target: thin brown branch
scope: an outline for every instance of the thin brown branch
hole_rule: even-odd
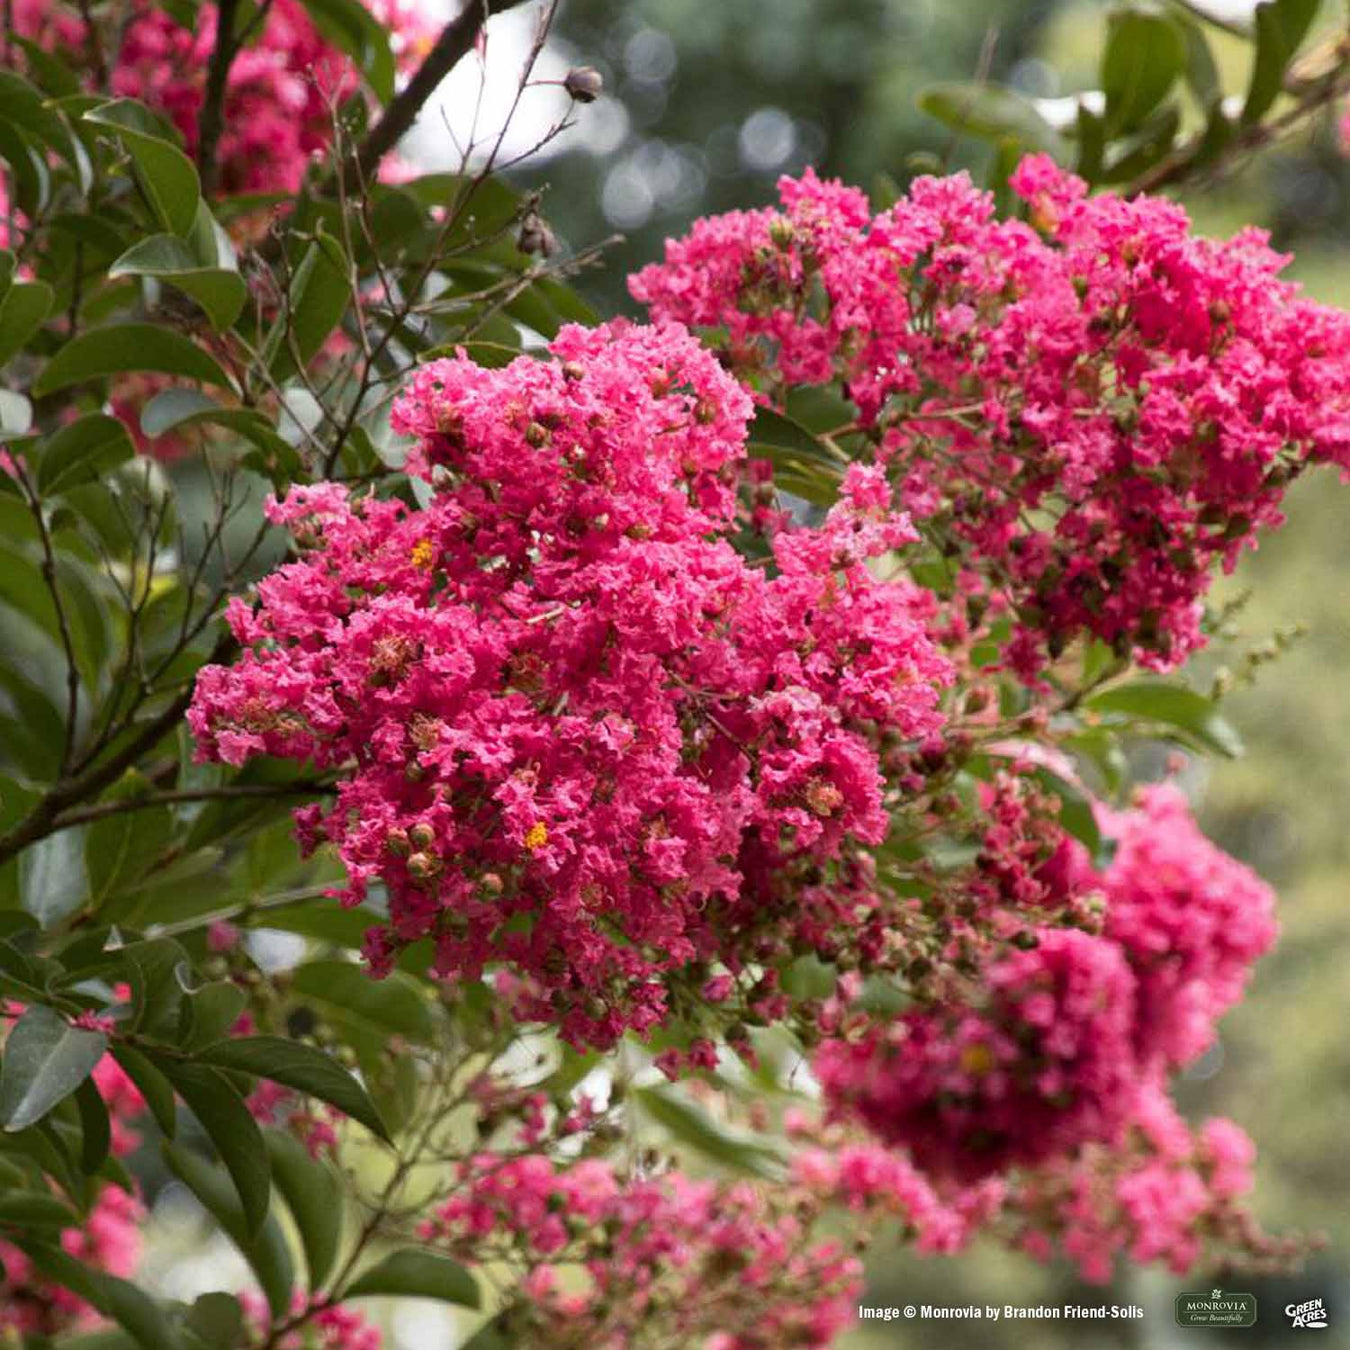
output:
[[[216,187],[219,170],[217,152],[224,125],[224,102],[230,69],[240,45],[234,33],[240,0],[219,0],[217,12],[215,42],[208,70],[204,99],[198,118],[198,161],[202,193],[209,197]]]

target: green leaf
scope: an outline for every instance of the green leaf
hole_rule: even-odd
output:
[[[1177,16],[1176,20],[1183,34],[1187,53],[1185,72],[1186,81],[1200,106],[1207,111],[1221,101],[1223,96],[1221,78],[1206,36],[1199,24],[1184,16]]]
[[[127,276],[151,277],[171,284],[197,302],[217,331],[227,330],[239,316],[248,298],[247,285],[238,272],[224,268],[202,266],[186,243],[179,236],[159,234],[140,241],[125,252],[111,265],[107,276],[112,279]]]
[[[240,1094],[223,1074],[211,1067],[155,1056],[155,1061],[197,1119],[225,1165],[237,1193],[244,1230],[250,1238],[258,1236],[268,1215],[271,1181],[267,1151],[259,1127]]]
[[[28,1009],[10,1031],[0,1075],[0,1122],[7,1132],[17,1132],[33,1125],[79,1087],[105,1053],[108,1043],[105,1034],[74,1027],[56,1010],[39,1004]]]
[[[276,1216],[268,1215],[256,1233],[251,1229],[240,1209],[237,1194],[226,1175],[202,1158],[176,1145],[165,1143],[164,1154],[170,1169],[192,1192],[207,1211],[212,1214],[255,1272],[274,1316],[280,1318],[289,1311],[294,1272],[290,1249]]]
[[[186,337],[159,325],[140,323],[121,323],[87,331],[63,346],[50,361],[33,386],[34,394],[41,397],[79,383],[130,371],[152,371],[179,376],[229,388],[230,380],[214,358]]]
[[[1255,8],[1256,50],[1248,92],[1240,117],[1241,122],[1245,127],[1258,123],[1280,94],[1286,72],[1317,14],[1321,0],[1266,0]]]
[[[171,1082],[139,1051],[120,1043],[112,1046],[111,1054],[141,1094],[160,1129],[169,1139],[176,1134],[177,1113],[176,1102]]]
[[[1062,161],[1068,154],[1063,138],[1027,98],[1006,87],[989,83],[944,82],[928,85],[917,94],[916,103],[919,109],[956,131],[994,142],[1010,136],[1029,150],[1047,152]]]
[[[141,415],[142,433],[152,439],[183,427],[201,424],[220,426],[249,441],[264,454],[294,460],[295,451],[261,414],[248,409],[221,406],[206,394],[191,388],[178,387],[162,391],[144,405]]]
[[[75,1099],[81,1121],[82,1145],[80,1161],[81,1169],[88,1175],[98,1174],[109,1154],[111,1143],[111,1129],[107,1107],[93,1079],[89,1078],[83,1081],[76,1090]]]
[[[831,505],[835,502],[844,466],[814,434],[795,420],[769,408],[758,408],[749,427],[747,451],[752,457],[768,459],[773,465],[775,483],[787,491],[817,504]]]
[[[134,455],[134,448],[124,425],[116,418],[95,412],[79,418],[61,428],[43,443],[37,473],[37,485],[41,495],[52,495],[97,478]]]
[[[380,103],[387,103],[393,95],[396,70],[387,29],[376,21],[365,7],[356,0],[301,0],[305,8],[321,33],[354,59]]]
[[[323,1013],[370,1024],[385,1033],[399,1033],[421,1043],[430,1043],[435,1037],[435,1025],[426,1001],[416,985],[395,973],[381,980],[374,980],[362,966],[345,961],[317,961],[304,964],[293,971],[292,984],[296,993],[322,1005]]]
[[[117,99],[85,112],[83,120],[115,134],[120,140],[135,164],[141,186],[159,222],[175,235],[186,236],[193,227],[200,199],[200,182],[193,162],[166,136],[164,124],[142,105],[131,99]]]
[[[733,1131],[716,1121],[700,1107],[664,1087],[636,1088],[632,1094],[646,1114],[662,1126],[680,1143],[689,1147],[702,1156],[734,1170],[770,1178],[781,1177],[783,1159],[778,1150],[770,1145]]]
[[[189,960],[181,944],[168,937],[130,943],[121,950],[129,966],[133,1013],[129,1029],[142,1036],[172,1042],[176,1039],[180,1024],[180,1006],[185,994],[176,971]]]
[[[241,987],[229,981],[220,981],[205,984],[198,988],[186,990],[181,1009],[181,1026],[179,1039],[184,1048],[190,1051],[213,1045],[228,1034],[247,1004],[247,994]]]
[[[796,958],[783,973],[781,982],[784,992],[796,998],[816,1000],[825,999],[833,994],[837,981],[837,969],[832,965],[822,962],[816,953],[808,953]]]
[[[243,1343],[243,1311],[239,1302],[233,1295],[221,1292],[209,1292],[198,1297],[184,1317],[184,1328],[198,1337],[202,1344],[212,1350],[231,1350]]]
[[[273,378],[279,382],[291,376],[299,366],[306,366],[340,322],[351,300],[350,265],[340,244],[330,235],[319,233],[309,248],[292,278],[286,311],[275,323],[263,353]]]
[[[65,1204],[47,1192],[18,1190],[0,1192],[0,1225],[53,1228],[59,1230],[78,1226],[79,1216]]]
[[[1243,752],[1243,745],[1236,731],[1221,714],[1213,701],[1181,684],[1150,678],[1108,688],[1084,701],[1083,707],[1088,712],[1120,714],[1132,720],[1173,728],[1202,747],[1230,758],[1239,757]]]
[[[241,1071],[266,1078],[323,1100],[364,1125],[383,1140],[389,1141],[388,1131],[365,1090],[357,1080],[324,1052],[308,1045],[274,1036],[258,1036],[224,1041],[200,1051],[200,1060],[221,1068]]]
[[[78,157],[74,139],[65,121],[37,89],[11,70],[0,70],[0,118],[36,138],[72,165],[77,164]]]
[[[342,1233],[342,1192],[337,1177],[328,1165],[311,1157],[303,1145],[290,1134],[270,1127],[263,1131],[270,1158],[274,1183],[284,1198],[295,1222],[305,1254],[309,1289],[317,1290],[331,1271],[339,1249]]]
[[[395,1252],[361,1274],[343,1293],[343,1298],[385,1295],[430,1298],[474,1309],[481,1307],[481,1296],[476,1282],[468,1270],[451,1259],[420,1249],[406,1248]]]
[[[1106,120],[1108,136],[1138,127],[1158,105],[1187,66],[1186,38],[1178,24],[1168,15],[1152,8],[1134,6],[1113,11],[1108,17],[1108,34],[1099,77],[1106,97]]]
[[[0,366],[4,365],[22,350],[50,313],[54,295],[52,288],[43,281],[17,282],[9,288],[0,304]]]

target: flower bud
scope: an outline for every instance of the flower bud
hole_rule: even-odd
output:
[[[564,88],[574,101],[588,104],[595,101],[603,89],[603,78],[598,70],[590,66],[583,66],[570,69],[564,80]]]
[[[545,257],[551,256],[559,250],[556,237],[551,229],[535,211],[529,211],[522,220],[517,240],[517,247],[521,253]]]

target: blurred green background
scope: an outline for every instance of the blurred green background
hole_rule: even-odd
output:
[[[1231,638],[1206,654],[1201,680],[1224,664],[1237,674],[1277,628],[1305,623],[1309,634],[1231,695],[1229,712],[1249,743],[1244,761],[1196,767],[1186,777],[1209,833],[1279,888],[1283,942],[1259,968],[1249,999],[1224,1023],[1222,1044],[1178,1090],[1189,1114],[1230,1114],[1261,1146],[1256,1210],[1269,1228],[1325,1229],[1329,1247],[1296,1277],[1258,1280],[1234,1274],[1227,1287],[1257,1293],[1261,1320],[1249,1331],[1182,1330],[1172,1323],[1173,1294],[1203,1283],[1135,1272],[1107,1291],[1081,1286],[1071,1272],[980,1248],[956,1260],[923,1260],[879,1250],[870,1266],[869,1303],[1144,1303],[1146,1319],[1103,1326],[1066,1323],[891,1323],[854,1334],[851,1347],[1265,1345],[1316,1334],[1323,1345],[1350,1345],[1350,916],[1343,894],[1350,871],[1350,681],[1350,493],[1325,472],[1290,495],[1287,526],[1219,585],[1221,598],[1255,588]],[[914,108],[915,91],[928,81],[988,75],[1039,98],[1063,97],[1094,86],[1107,5],[1090,0],[567,0],[557,30],[566,57],[601,67],[608,92],[533,179],[548,184],[547,214],[570,243],[583,244],[616,229],[626,236],[609,254],[609,268],[583,282],[605,312],[627,305],[621,280],[700,214],[770,202],[778,174],[810,164],[869,188],[885,173],[900,183],[938,164],[984,172],[987,150],[957,138]],[[1301,133],[1223,181],[1187,189],[1182,196],[1205,230],[1222,234],[1248,222],[1270,229],[1277,246],[1296,255],[1291,271],[1319,299],[1350,305],[1350,163],[1341,155],[1333,107]],[[1327,1300],[1332,1325],[1317,1334],[1291,1330],[1283,1306],[1318,1295]],[[1220,34],[1215,43],[1227,89],[1243,89],[1250,48]],[[1337,0],[1324,6],[1328,22],[1343,15]]]

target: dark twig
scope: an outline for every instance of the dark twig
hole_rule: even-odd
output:
[[[435,44],[403,89],[390,102],[379,121],[369,130],[357,150],[355,161],[348,161],[343,171],[348,183],[353,185],[358,176],[373,180],[382,159],[412,126],[421,110],[444,79],[473,47],[488,17],[515,7],[524,0],[470,0],[463,11],[445,26]]]
[[[219,0],[214,48],[209,66],[203,104],[198,117],[198,161],[203,196],[209,196],[215,188],[218,175],[217,150],[224,125],[224,101],[230,68],[239,49],[239,42],[234,33],[239,0]]]

